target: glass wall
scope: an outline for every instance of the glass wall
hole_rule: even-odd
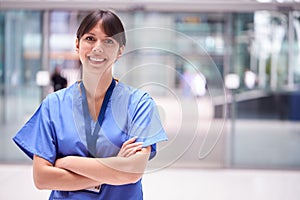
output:
[[[232,166],[238,167],[273,168],[299,168],[300,162],[296,155],[300,153],[299,143],[300,139],[297,133],[299,129],[300,112],[299,85],[299,46],[298,48],[299,33],[297,26],[299,26],[299,22],[298,12],[257,11],[253,13],[242,13],[234,14],[233,27],[233,47],[234,51],[232,57],[233,62],[230,71],[239,75],[241,84],[239,88],[230,93],[234,97],[233,101],[229,107],[235,103],[236,109],[230,111],[237,112],[232,114],[236,116],[236,122],[232,121],[232,126],[235,126],[232,137]]]
[[[1,28],[0,31],[0,87],[1,85],[0,90],[0,124],[3,124],[4,122],[4,98],[3,100],[4,96],[4,28]],[[4,23],[5,17],[3,13],[0,13],[0,27],[4,27]]]
[[[149,92],[156,101],[165,127],[169,135],[169,142],[160,146],[161,151],[158,157],[151,161],[150,165],[207,167],[286,168],[300,168],[300,160],[293,157],[300,153],[300,140],[295,133],[299,131],[299,103],[300,61],[300,11],[282,12],[260,11],[248,13],[234,13],[162,12],[149,12],[137,10],[133,12],[126,11],[118,12],[124,23],[128,42],[124,55],[114,64],[114,76],[121,81]],[[11,138],[31,114],[35,111],[43,97],[42,90],[47,93],[52,92],[51,86],[40,88],[35,81],[38,70],[46,70],[51,74],[56,66],[61,67],[63,75],[67,78],[69,85],[80,79],[80,65],[75,50],[75,33],[81,19],[88,12],[78,10],[70,11],[0,11],[0,102],[1,136],[0,145],[2,149],[0,156],[2,162],[29,161],[11,142]],[[227,75],[232,73],[238,76],[239,85],[234,91],[225,87],[224,81]]]
[[[41,69],[42,28],[42,22],[41,12],[25,11],[5,11],[0,14],[1,21],[0,26],[0,39],[1,47],[0,52],[1,86],[0,84],[1,92],[0,98],[1,106],[1,144],[2,152],[0,156],[1,160],[12,159],[18,159],[10,156],[17,152],[10,140],[13,132],[24,123],[37,107],[40,103],[41,89],[36,85],[35,76],[37,71]]]
[[[299,66],[300,66],[300,11],[293,11],[290,15],[289,22],[292,27],[293,28],[288,27],[293,30],[290,34],[290,36],[294,42],[289,43],[292,47],[290,51],[291,53],[289,56],[291,65],[293,70],[290,71],[289,75],[294,82],[295,84],[299,85],[300,83],[300,67],[296,67]]]
[[[76,31],[78,26],[78,22],[81,16],[79,12],[75,11],[72,12],[68,11],[51,11],[50,14],[49,25],[50,29],[49,42],[49,69],[50,73],[54,72],[55,67],[61,68],[61,73],[66,79],[67,77],[68,85],[70,85],[80,78],[80,64],[77,55],[75,51],[75,47]],[[49,88],[52,89],[52,87]]]

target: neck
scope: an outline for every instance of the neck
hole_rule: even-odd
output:
[[[104,98],[106,92],[110,84],[111,84],[112,76],[110,73],[104,74],[106,73],[99,74],[83,71],[83,75],[82,79],[86,92],[87,98],[96,100],[99,99]]]

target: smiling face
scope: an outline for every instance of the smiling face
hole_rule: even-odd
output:
[[[112,37],[108,36],[105,32],[102,25],[101,20],[89,31],[87,33],[83,34],[81,38],[76,40],[76,47],[78,51],[79,57],[85,70],[89,70],[90,72],[99,73],[109,70],[111,71],[112,64],[120,57],[123,51],[124,46],[120,47],[119,43]]]
[[[83,67],[83,72],[101,73],[102,72],[111,72],[111,68],[113,63],[120,57],[125,47],[126,39],[123,25],[121,21],[118,16],[111,11],[107,10],[97,10],[88,14],[82,21],[77,31],[76,36],[77,36],[76,43],[76,49]]]

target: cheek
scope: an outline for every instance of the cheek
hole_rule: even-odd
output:
[[[117,49],[111,49],[109,52],[109,53],[111,56],[111,58],[117,58],[119,54],[119,50]]]
[[[84,58],[86,55],[90,50],[88,49],[91,49],[85,46],[81,46],[78,51],[78,54],[80,58]]]
[[[80,40],[79,47],[79,51],[83,51],[81,52],[85,51],[90,48],[91,45],[84,41],[85,40]]]

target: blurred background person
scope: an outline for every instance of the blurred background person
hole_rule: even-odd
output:
[[[52,75],[51,76],[51,81],[54,91],[54,92],[67,87],[67,79],[62,76],[61,73],[61,67],[58,65],[56,65],[55,69]]]

